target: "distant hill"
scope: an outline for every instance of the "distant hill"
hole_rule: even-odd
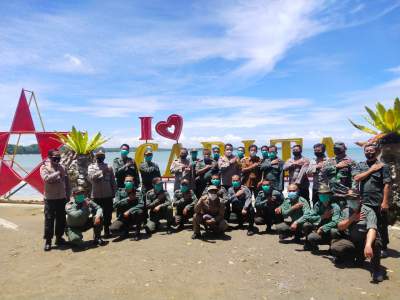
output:
[[[23,146],[18,146],[17,153],[18,154],[39,154],[39,149],[37,144],[31,144],[33,145]],[[13,154],[15,150],[16,145],[12,144],[10,144],[7,146],[6,153],[9,154]],[[105,151],[108,152],[119,152],[120,150],[120,148],[116,147],[114,148],[105,148]],[[160,149],[157,151],[170,151],[170,149]],[[130,151],[136,151],[136,148],[134,147],[130,149],[132,150]]]

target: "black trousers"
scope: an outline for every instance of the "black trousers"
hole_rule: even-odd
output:
[[[57,238],[64,236],[63,235],[65,230],[66,220],[66,215],[65,206],[68,200],[64,199],[44,199],[44,239],[50,240],[54,237],[54,231]]]
[[[281,214],[277,215],[276,213],[275,215],[275,209],[280,206],[278,202],[267,205],[259,206],[256,205],[256,221],[257,223],[257,218],[261,217],[263,220],[265,225],[267,225],[267,228],[272,228],[270,227],[274,224],[278,224],[283,222],[283,218]],[[259,225],[263,225],[261,224],[256,224]]]
[[[304,187],[300,185],[299,188],[299,196],[300,196],[309,201],[310,199],[309,190],[309,186]]]
[[[249,227],[253,227],[254,225],[255,210],[254,209],[252,205],[249,206],[247,210],[247,214],[244,216],[242,215],[242,211],[244,206],[239,204],[232,204],[232,212],[236,214],[238,223],[239,225],[243,225],[244,222],[247,221],[249,225]]]
[[[314,190],[313,188],[312,193],[312,202],[314,206],[319,200],[319,195],[318,190]]]
[[[113,198],[93,198],[94,202],[100,206],[102,208],[103,212],[103,217],[104,227],[107,228],[111,225],[112,214],[113,210]]]
[[[381,240],[381,247],[386,250],[389,243],[388,225],[388,215],[387,211],[381,211],[381,210],[380,206],[374,207],[370,206],[374,211],[376,213],[377,219],[377,224],[378,230]]]

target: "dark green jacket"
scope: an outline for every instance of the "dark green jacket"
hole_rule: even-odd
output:
[[[148,191],[152,189],[153,188],[152,184],[152,180],[157,177],[161,177],[161,175],[159,167],[156,163],[152,162],[142,162],[139,168],[142,180],[142,189],[144,189],[144,191]]]
[[[182,208],[194,209],[194,207],[198,200],[195,194],[192,190],[190,190],[186,193],[182,193],[180,190],[178,190],[174,192],[173,205],[177,207]]]
[[[135,199],[130,199],[128,194],[125,189],[125,188],[118,190],[116,196],[114,200],[113,207],[116,211],[117,218],[122,218],[124,213],[128,211],[130,214],[134,214],[136,212],[145,210],[144,209],[144,204],[142,194],[141,192],[136,192],[136,196]]]
[[[135,186],[138,187],[140,186],[140,177],[138,171],[138,169],[135,162],[132,158],[128,157],[127,158],[125,163],[121,157],[119,158],[115,158],[113,162],[113,168],[117,183],[118,188],[122,188],[124,187],[125,177],[128,175],[133,176],[135,181]],[[132,165],[128,167],[124,167],[124,165],[129,162],[133,163],[132,164]]]
[[[146,207],[150,209],[152,209],[159,205],[162,205],[162,207],[167,207],[171,205],[171,200],[168,192],[166,191],[156,192],[152,189],[146,193]]]

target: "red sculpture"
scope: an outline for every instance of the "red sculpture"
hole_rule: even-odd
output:
[[[169,139],[175,140],[178,142],[180,136],[182,131],[183,125],[183,119],[180,115],[174,114],[168,117],[167,121],[161,121],[156,124],[156,130],[158,134]],[[168,129],[172,127],[174,127],[174,131],[172,132]]]
[[[58,149],[63,145],[59,140],[55,132],[37,132],[34,125],[28,102],[27,102],[24,89],[21,94],[11,127],[10,132],[0,132],[0,160],[2,158],[0,170],[0,195],[4,195],[17,185],[22,181],[26,182],[38,191],[43,194],[44,190],[44,183],[40,175],[40,167],[45,159],[47,159],[47,151],[53,148]],[[9,163],[4,160],[5,151],[9,140],[10,134],[35,134],[37,140],[40,153],[42,157],[43,161],[37,166],[23,179],[12,167]]]

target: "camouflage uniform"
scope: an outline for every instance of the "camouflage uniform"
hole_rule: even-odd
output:
[[[348,192],[352,187],[352,170],[355,168],[356,164],[352,159],[347,156],[340,159],[336,158],[330,158],[326,160],[321,171],[325,182],[328,183],[330,189],[333,194],[333,201],[337,202],[343,208],[346,204],[346,197]],[[337,168],[336,165],[342,161],[346,161],[350,164],[343,168]]]
[[[175,223],[177,225],[182,225],[186,222],[193,216],[194,212],[194,207],[197,202],[197,198],[195,194],[192,190],[187,191],[189,192],[184,193],[179,190],[176,190],[174,194],[173,204],[176,208]],[[186,207],[187,211],[187,216],[183,216],[183,211]]]
[[[152,184],[152,180],[157,177],[161,177],[161,175],[159,167],[156,163],[152,162],[142,162],[139,168],[142,180],[142,192],[145,197],[146,192],[153,188]]]
[[[200,234],[200,225],[203,224],[205,228],[218,233],[222,233],[228,229],[228,225],[224,218],[225,205],[222,203],[222,199],[218,197],[216,200],[212,200],[208,199],[208,196],[202,196],[199,200],[195,205],[194,210],[195,213],[193,217],[193,230],[195,234]],[[205,221],[209,219],[215,219],[215,225],[207,225]]]
[[[385,184],[390,184],[392,180],[391,178],[389,166],[385,163],[380,170],[376,171],[358,184],[354,180],[354,186],[359,192],[361,196],[363,204],[373,209],[377,217],[378,228],[382,241],[382,248],[386,249],[389,242],[388,225],[388,218],[387,211],[382,211],[380,208],[383,198],[383,190]],[[352,175],[355,176],[362,173],[368,171],[371,166],[367,161],[358,163],[352,171]]]
[[[312,203],[314,203],[315,204],[318,200],[318,191],[320,187],[321,183],[326,183],[323,176],[322,172],[322,168],[318,169],[317,166],[320,162],[324,164],[327,160],[326,156],[324,156],[320,158],[318,157],[312,160],[311,161],[309,167],[307,171],[307,175],[309,175],[313,176],[312,197]]]
[[[170,226],[173,222],[173,211],[171,203],[170,197],[167,191],[163,191],[157,192],[153,189],[146,193],[146,207],[150,210],[149,219],[145,226],[149,232],[155,232],[158,226],[161,219],[167,219],[167,228],[170,228]],[[162,206],[158,212],[154,212],[153,209],[160,204]]]
[[[257,196],[255,201],[256,215],[255,221],[257,225],[267,224],[267,230],[270,230],[272,225],[280,223],[283,221],[281,214],[277,215],[275,213],[275,209],[281,205],[283,201],[283,197],[281,193],[272,189],[272,192],[267,194],[263,191],[260,191]]]
[[[117,183],[118,188],[124,188],[125,184],[125,177],[129,175],[133,177],[134,177],[134,183],[138,188],[140,185],[140,178],[139,174],[138,169],[135,162],[132,158],[128,157],[124,159],[120,157],[121,158],[115,158],[113,164],[113,168]],[[130,163],[130,165],[125,167],[124,166],[128,163]]]
[[[110,229],[112,233],[117,234],[123,233],[126,234],[129,232],[129,227],[136,225],[136,231],[139,232],[141,225],[145,219],[144,204],[143,200],[142,193],[137,191],[134,199],[131,199],[125,189],[119,189],[116,195],[113,206],[116,211],[117,220],[116,220],[111,224]],[[124,215],[127,211],[129,213],[129,217],[125,219]]]
[[[364,261],[364,250],[367,234],[370,228],[377,230],[377,217],[373,209],[363,204],[360,211],[365,217],[356,222],[354,222],[344,231],[338,232],[338,236],[333,239],[331,243],[331,253],[340,260],[353,260]],[[380,266],[380,255],[382,243],[379,232],[377,232],[375,241],[373,244],[373,249],[374,255],[371,261],[372,266],[376,271]],[[350,216],[358,212],[351,209],[353,208],[346,207],[342,212],[339,222],[350,218]]]
[[[284,165],[283,170],[289,170],[289,185],[294,183],[298,185],[299,189],[299,195],[308,200],[309,200],[309,180],[307,174],[308,167],[310,163],[308,158],[302,156],[298,159],[290,158]],[[295,163],[301,161],[304,163],[300,166]]]
[[[260,165],[261,177],[261,181],[264,180],[269,180],[271,183],[271,187],[275,190],[281,192],[284,190],[284,170],[283,172],[284,161],[280,159],[279,159],[278,163],[271,164],[273,160],[269,159],[263,159]]]
[[[103,226],[102,222],[98,225],[94,225],[94,219],[98,217],[103,218],[103,213],[101,207],[94,202],[87,198],[83,203],[77,204],[74,200],[67,203],[65,208],[67,216],[66,219],[67,224],[66,231],[67,236],[71,244],[78,246],[82,245],[83,241],[83,237],[82,233],[93,227],[94,233],[94,238],[100,238],[101,231]]]
[[[178,190],[180,188],[180,184],[182,179],[186,179],[190,182],[189,183],[191,187],[193,183],[192,180],[192,171],[193,167],[188,159],[182,159],[180,158],[173,161],[170,168],[171,173],[174,174],[175,178],[174,185],[174,191]],[[190,168],[190,171],[186,171],[185,168]]]
[[[284,219],[282,223],[276,225],[275,227],[277,231],[283,238],[291,236],[294,234],[297,239],[301,237],[303,231],[309,231],[311,230],[306,228],[311,228],[313,227],[312,223],[306,222],[305,216],[311,213],[311,209],[308,201],[302,197],[298,197],[297,199],[293,200],[286,198],[280,206],[281,214]],[[298,223],[296,232],[293,232],[290,227],[294,222]],[[293,209],[291,208],[298,203],[302,203],[304,205],[298,209]]]

